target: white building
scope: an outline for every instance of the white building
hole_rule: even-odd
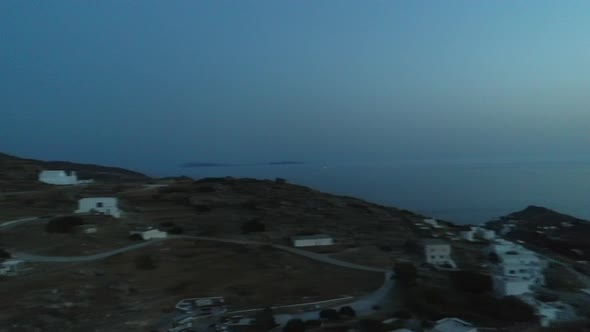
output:
[[[530,280],[524,279],[520,277],[510,277],[498,275],[493,276],[494,291],[497,295],[502,296],[512,296],[530,293],[531,291],[532,282]]]
[[[497,255],[499,263],[494,270],[494,289],[497,295],[502,296],[517,295],[531,292],[531,287],[536,286],[544,285],[545,281],[543,270],[547,267],[547,262],[543,260],[535,253],[518,244],[501,239],[497,239],[491,244],[488,251]]]
[[[96,213],[101,214],[110,215],[116,218],[121,218],[121,212],[118,207],[118,199],[114,197],[92,197],[90,198],[83,198],[79,200],[79,206],[75,213]]]
[[[437,239],[427,239],[423,241],[424,251],[426,263],[434,265],[449,265],[452,267],[456,267],[455,263],[451,257],[451,245],[447,242],[443,240]]]
[[[130,235],[139,235],[144,240],[157,239],[166,238],[167,236],[167,232],[158,230],[151,227],[150,227],[139,229],[132,231],[129,232]]]
[[[457,318],[445,318],[436,322],[430,332],[478,332],[477,328],[471,324],[467,322]]]
[[[315,235],[307,235],[295,236],[291,237],[292,245],[295,247],[320,246],[324,246],[333,245],[334,241],[332,237],[328,235],[322,234],[317,234]]]
[[[181,312],[190,313],[195,317],[210,315],[216,315],[223,314],[227,312],[227,307],[225,301],[223,297],[205,297],[201,298],[192,298],[184,299],[177,303],[174,307]]]
[[[436,219],[429,218],[425,218],[424,220],[423,218],[423,222],[433,227],[434,228],[440,228],[444,227],[440,225]]]
[[[475,232],[472,230],[468,230],[470,231],[461,231],[460,234],[461,238],[468,241],[474,241],[475,237]]]
[[[19,271],[23,270],[24,268],[24,261],[15,259],[9,259],[0,263],[0,275],[7,276],[13,276],[18,275]]]
[[[63,170],[44,170],[39,173],[38,178],[39,181],[45,183],[55,185],[73,185],[93,183],[93,180],[79,180],[76,171],[70,171],[70,172]]]
[[[495,231],[486,229],[487,228],[481,227],[473,227],[472,229],[475,233],[476,236],[481,238],[485,240],[491,240],[495,239],[496,236]]]
[[[548,327],[558,322],[565,322],[579,319],[574,308],[570,305],[560,301],[548,302],[541,302],[531,295],[526,295],[518,297],[523,301],[533,307],[539,319],[539,322],[542,327]]]

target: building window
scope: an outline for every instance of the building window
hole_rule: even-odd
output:
[[[436,259],[436,256],[433,255],[429,257],[431,257],[431,259]]]
[[[509,274],[515,274],[515,270],[509,270]]]
[[[103,207],[103,202],[98,202],[96,205],[96,207],[101,208]]]
[[[442,255],[439,256],[441,259],[444,258],[446,257]]]

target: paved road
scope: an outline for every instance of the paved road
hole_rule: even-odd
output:
[[[4,222],[0,224],[0,229],[19,224],[29,222],[35,221],[43,218],[39,217],[31,217],[29,218],[22,218]]]
[[[384,273],[384,281],[381,287],[373,292],[350,303],[346,304],[354,309],[359,316],[368,315],[374,312],[375,306],[382,306],[391,299],[394,285],[393,272],[386,269],[371,267],[340,260],[324,255],[282,245],[254,241],[197,236],[180,236],[173,236],[163,239],[152,240],[131,245],[121,248],[105,252],[92,255],[80,256],[45,256],[22,253],[13,253],[16,258],[31,262],[53,262],[57,263],[95,261],[107,258],[118,254],[127,252],[145,247],[171,239],[187,239],[247,245],[269,245],[276,249],[305,257],[320,262],[347,268],[365,271]],[[296,318],[305,320],[318,319],[320,310],[316,310],[297,314],[287,314],[274,316],[278,324],[284,325],[288,320]],[[338,309],[344,305],[340,305],[333,308]]]

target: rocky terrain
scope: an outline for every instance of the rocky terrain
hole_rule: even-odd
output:
[[[504,230],[506,238],[521,241],[540,250],[575,260],[590,260],[590,226],[590,222],[557,212],[543,207],[529,206],[523,210],[513,213],[494,221],[488,222],[488,226],[500,232]]]

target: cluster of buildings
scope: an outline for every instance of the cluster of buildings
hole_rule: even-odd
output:
[[[480,239],[490,241],[495,239],[496,235],[494,230],[490,230],[483,227],[475,226],[469,228],[469,230],[460,231],[460,235],[462,239],[466,240],[471,242]]]
[[[497,257],[498,263],[493,271],[494,289],[497,295],[502,296],[519,295],[531,292],[533,286],[541,286],[545,284],[545,280],[543,271],[547,266],[547,262],[543,260],[535,253],[525,248],[521,245],[502,239],[498,239],[490,244],[488,251],[488,255],[493,255]]]

